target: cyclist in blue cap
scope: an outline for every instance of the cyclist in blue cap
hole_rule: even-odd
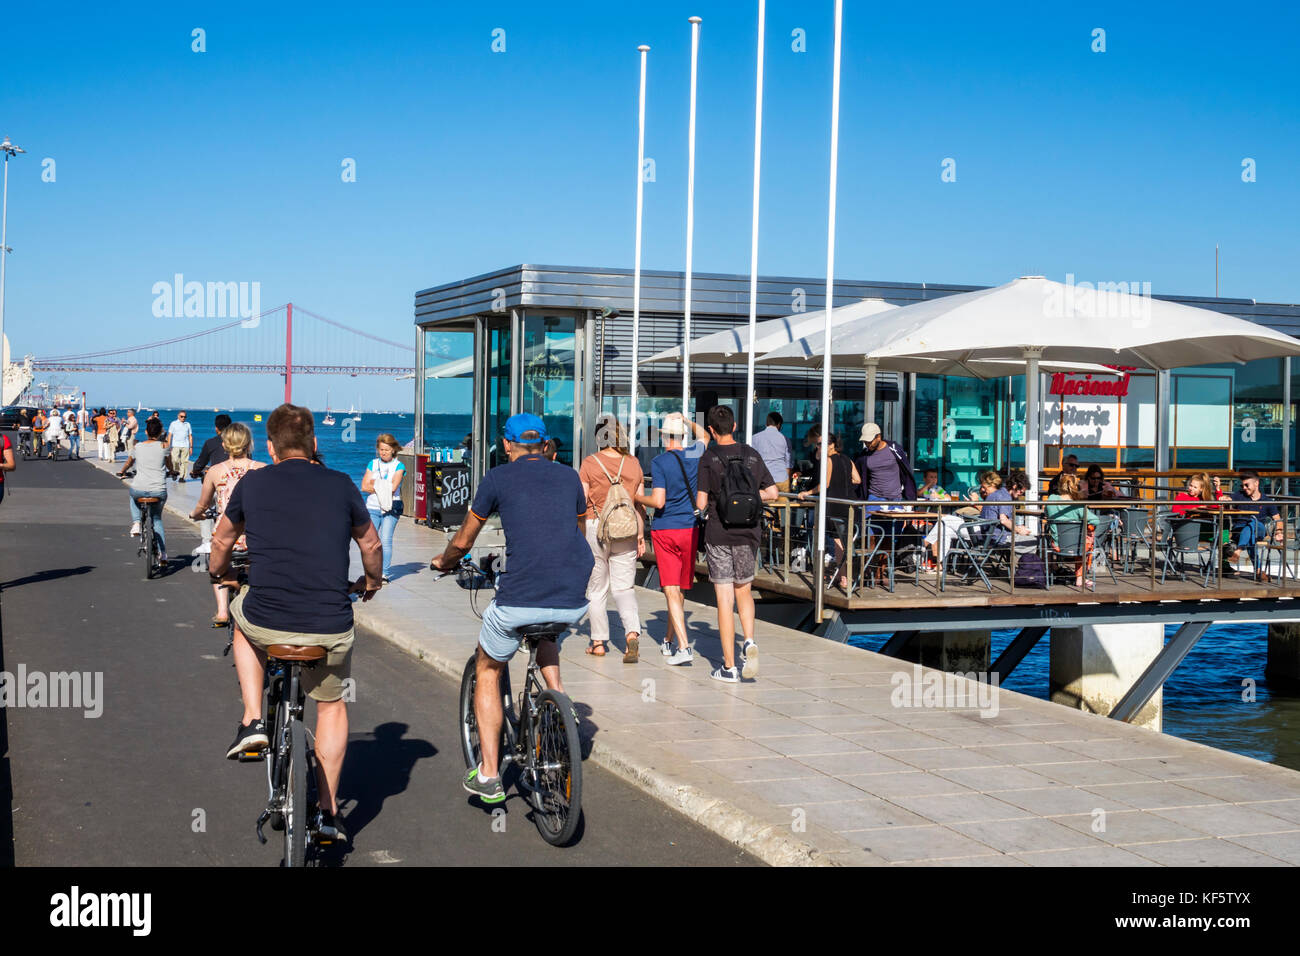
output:
[[[491,513],[499,514],[506,541],[505,567],[497,582],[494,599],[484,611],[477,658],[475,712],[482,754],[481,765],[468,771],[463,788],[490,804],[505,800],[498,763],[503,715],[499,676],[520,646],[519,627],[550,622],[578,623],[587,611],[586,589],[594,561],[585,536],[586,498],[576,471],[546,458],[544,451],[549,437],[541,417],[526,413],[511,416],[504,426],[504,446],[509,463],[489,470],[482,478],[464,523],[442,554],[431,562],[432,569],[450,573],[470,549]],[[558,643],[547,641],[539,647],[537,656],[547,687],[561,692]]]

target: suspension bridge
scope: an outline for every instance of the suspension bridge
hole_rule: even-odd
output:
[[[33,358],[32,368],[35,373],[233,373],[272,374],[284,376],[286,402],[291,400],[293,375],[330,375],[411,377],[414,373],[415,348],[318,314],[289,302],[247,318],[239,318],[165,339],[138,345],[117,347],[94,352]]]

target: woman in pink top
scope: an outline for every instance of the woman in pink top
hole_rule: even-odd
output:
[[[221,432],[222,445],[230,458],[206,469],[199,499],[190,517],[199,521],[215,500],[219,520],[224,513],[235,486],[249,471],[264,467],[264,463],[252,460],[250,456],[252,436],[248,427],[241,423],[232,423]],[[213,584],[218,612],[211,619],[214,628],[227,626],[229,594],[226,588],[218,584]],[[245,537],[241,534],[234,547],[240,551],[246,547]]]

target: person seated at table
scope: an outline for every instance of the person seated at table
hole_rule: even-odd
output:
[[[820,426],[815,425],[809,432],[805,440],[812,450],[814,467],[814,489],[824,489],[828,499],[852,500],[857,498],[856,491],[860,478],[857,469],[851,460],[842,453],[842,442],[839,435],[829,434],[828,451],[830,466],[824,480],[820,475],[822,435]],[[839,572],[837,585],[846,592],[848,587],[843,541],[836,534],[843,534],[850,520],[850,505],[828,502],[826,511],[827,531],[832,537],[835,567]],[[803,491],[798,494],[798,500],[806,500],[816,495],[816,491]]]
[[[1049,495],[1057,493],[1060,479],[1064,474],[1077,474],[1078,462],[1077,455],[1071,454],[1066,456],[1062,460],[1062,466],[1060,472],[1049,482],[1048,491]]]
[[[975,502],[983,502],[979,517],[983,521],[997,521],[990,528],[993,543],[999,546],[1010,545],[1013,533],[1020,540],[1033,537],[1032,528],[1014,523],[1014,509],[1011,503],[1014,499],[1010,491],[1003,487],[1003,479],[999,473],[993,470],[988,470],[979,475],[979,493],[971,492],[970,499]]]
[[[1068,502],[1068,504],[1047,504],[1044,509],[1048,524],[1049,541],[1053,550],[1057,552],[1061,550],[1059,542],[1061,534],[1060,523],[1083,522],[1084,536],[1082,552],[1075,564],[1075,586],[1094,587],[1094,582],[1084,577],[1086,558],[1090,558],[1094,543],[1094,537],[1097,515],[1089,512],[1086,506],[1078,503],[1086,500],[1077,474],[1064,474],[1061,478],[1056,492],[1048,495],[1047,502]]]
[[[917,500],[937,500],[949,498],[947,491],[939,485],[939,474],[936,468],[931,467],[925,469],[923,473],[923,484],[917,488]]]
[[[1253,563],[1258,561],[1258,550],[1262,542],[1272,541],[1280,545],[1284,539],[1284,526],[1279,508],[1262,494],[1259,475],[1252,469],[1241,469],[1238,473],[1241,486],[1241,491],[1229,493],[1228,497],[1233,502],[1232,511],[1250,511],[1251,514],[1234,516],[1232,531],[1237,546],[1232,558],[1237,562],[1236,570],[1240,571],[1240,562],[1242,551],[1249,551]]]
[[[1216,498],[1225,496],[1215,494],[1215,485],[1206,473],[1198,473],[1189,476],[1186,480],[1184,489],[1178,492],[1175,497],[1176,504],[1171,507],[1174,513],[1181,516],[1186,516],[1190,513],[1215,507]]]
[[[1095,463],[1087,467],[1085,474],[1085,497],[1091,500],[1112,500],[1118,498],[1119,494],[1115,485],[1106,479],[1102,468]]]

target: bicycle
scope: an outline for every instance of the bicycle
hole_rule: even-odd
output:
[[[137,554],[145,556],[146,580],[151,580],[165,568],[161,558],[161,551],[154,525],[155,518],[153,508],[155,504],[160,505],[157,520],[161,520],[161,497],[152,496],[134,499],[139,506],[141,515],[140,544]]]
[[[32,433],[29,428],[19,431],[19,451],[24,461],[29,460],[34,457],[35,453],[32,437]]]
[[[305,696],[301,680],[301,669],[315,667],[328,653],[322,646],[275,645],[267,647],[267,711],[272,729],[267,749],[240,753],[241,762],[265,761],[268,790],[267,803],[256,823],[257,836],[262,845],[268,842],[262,828],[270,821],[272,829],[283,832],[284,846],[283,867],[302,867],[306,865],[308,850],[333,845],[333,837],[320,831],[317,820],[309,817],[308,808],[315,805],[315,755],[308,743],[303,719]]]

